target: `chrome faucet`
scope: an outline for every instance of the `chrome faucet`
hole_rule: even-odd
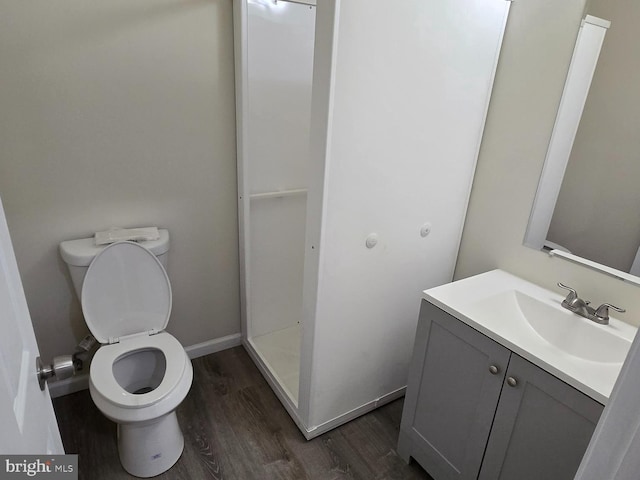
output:
[[[584,300],[579,297],[575,289],[558,282],[558,286],[569,291],[566,297],[562,302],[561,305],[565,308],[576,314],[600,324],[605,325],[609,325],[609,307],[623,314],[626,310],[607,303],[603,303],[596,309],[590,306],[590,302]]]

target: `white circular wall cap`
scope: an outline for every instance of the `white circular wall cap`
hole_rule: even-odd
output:
[[[372,233],[368,235],[366,239],[365,244],[368,249],[372,249],[373,248],[377,245],[378,241],[378,236],[376,233]]]
[[[431,223],[426,222],[422,227],[421,226],[420,233],[421,237],[426,237],[430,234],[432,227]]]

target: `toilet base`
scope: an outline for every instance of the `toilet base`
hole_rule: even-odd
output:
[[[118,447],[121,463],[124,469],[132,475],[145,478],[156,476],[170,469],[181,456],[184,445],[184,439],[176,417],[175,410],[156,419],[147,422],[137,423],[118,424]]]

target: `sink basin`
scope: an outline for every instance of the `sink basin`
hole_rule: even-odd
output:
[[[601,325],[577,315],[561,307],[558,299],[538,299],[516,290],[512,290],[489,297],[469,306],[469,313],[478,316],[486,314],[503,316],[508,315],[512,321],[524,322],[543,340],[563,353],[590,361],[604,363],[623,363],[631,345],[631,339],[625,338],[618,333],[615,321],[608,325]]]
[[[422,297],[507,348],[600,402],[606,403],[636,334],[637,328],[611,317],[609,325],[601,325],[573,313],[560,306],[564,295],[546,289],[503,271],[496,270],[430,289],[424,292]]]
[[[513,292],[524,317],[536,332],[548,342],[571,355],[591,361],[602,362],[623,363],[631,346],[631,340],[617,336],[615,326],[601,325],[577,315],[565,309],[561,311],[520,292]]]

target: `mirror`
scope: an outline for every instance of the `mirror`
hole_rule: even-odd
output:
[[[635,50],[640,38],[637,23],[640,19],[640,2],[623,2],[619,0],[592,0],[578,37],[531,216],[524,244],[534,248],[555,249],[574,255],[620,271],[640,277],[640,187],[640,138],[640,59]]]

